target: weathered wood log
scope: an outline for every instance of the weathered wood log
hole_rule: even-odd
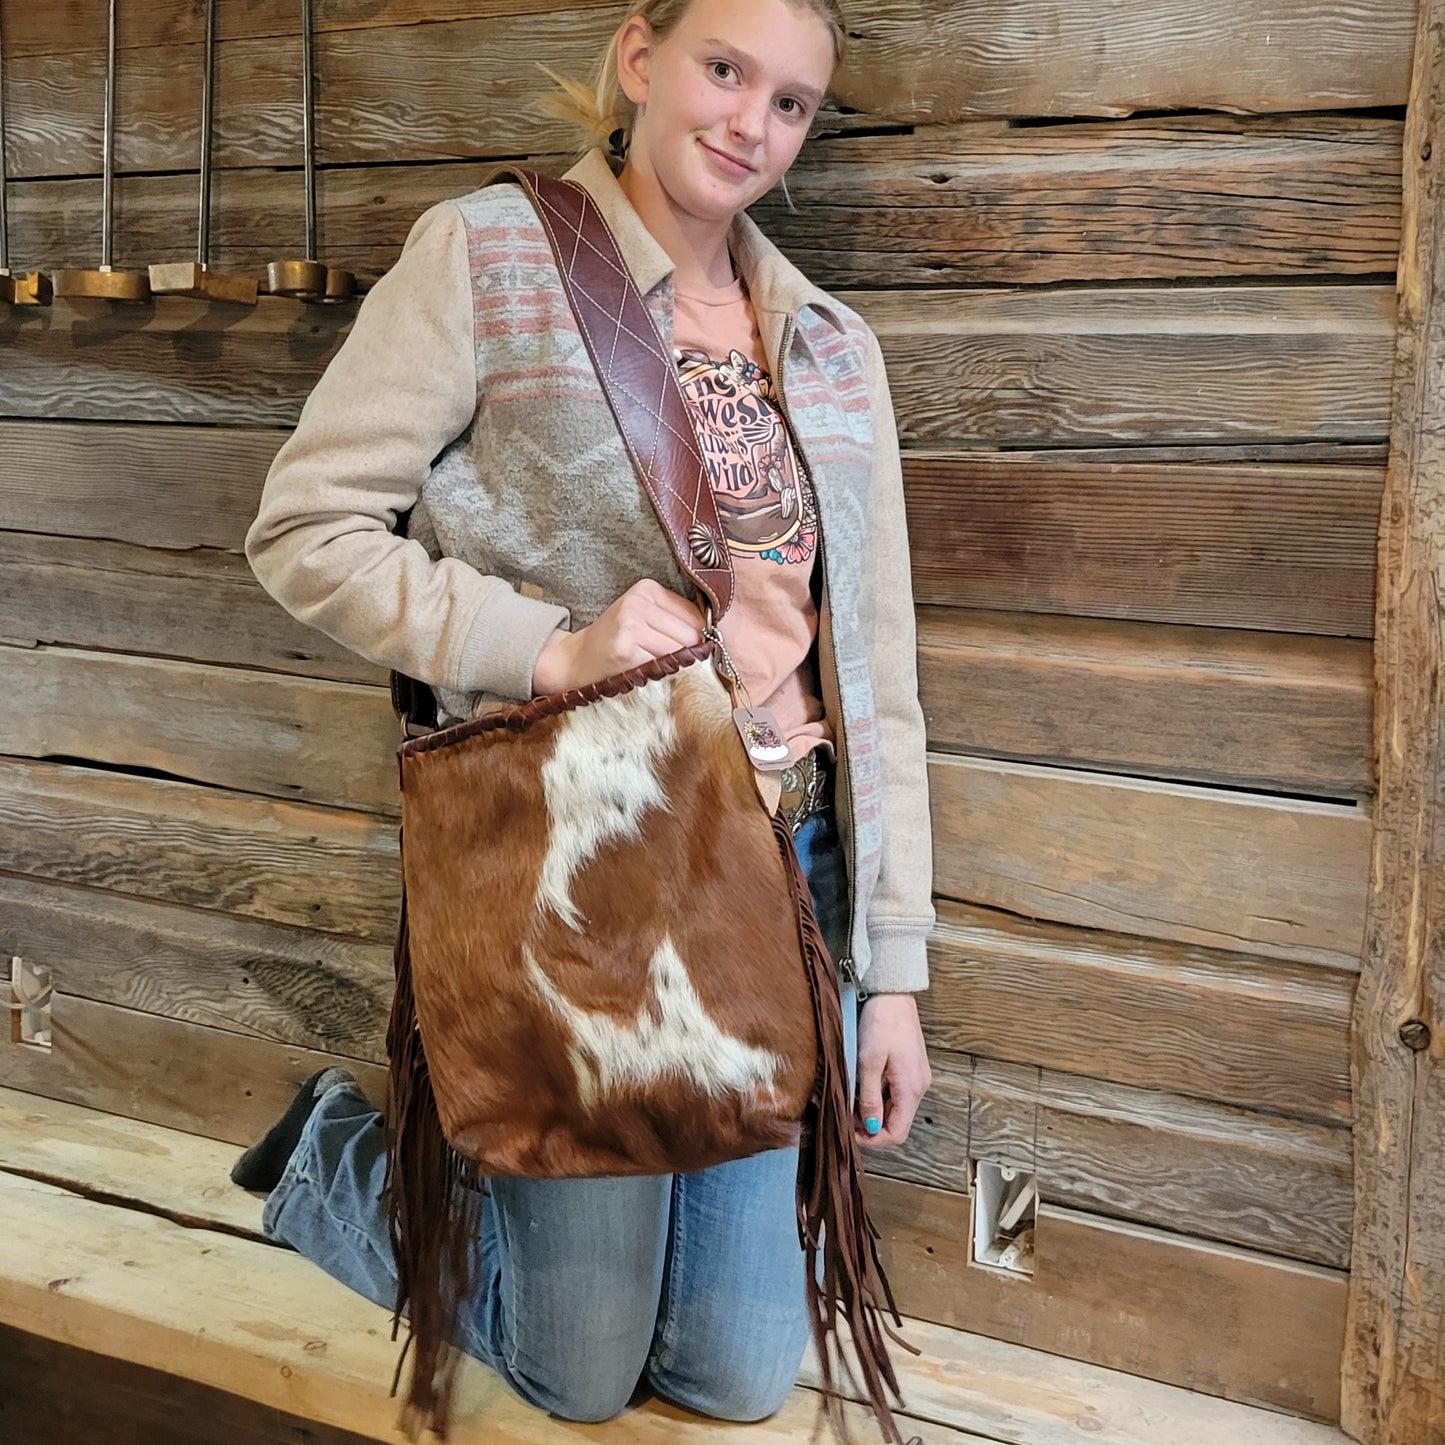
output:
[[[543,13],[556,9],[556,0],[370,0],[362,7],[350,0],[316,0],[313,24],[317,33]],[[42,12],[18,12],[7,28],[4,47],[9,55],[49,55],[103,50],[105,39],[105,0],[64,0],[64,26]],[[146,49],[165,44],[200,44],[204,36],[204,15],[183,0],[150,0],[144,4],[121,0],[122,25],[118,38],[119,49]],[[299,9],[291,0],[249,0],[245,6],[218,6],[216,34],[220,40],[298,37]],[[567,9],[614,8],[617,0],[568,0]]]
[[[1032,920],[939,899],[937,925],[930,939],[931,984],[918,1001],[929,1046],[1025,1065],[1337,1125],[1351,1120],[1348,1038],[1354,979],[1336,970]]]
[[[967,1266],[968,1200],[960,1195],[870,1175],[867,1190],[870,1210],[883,1235],[886,1267],[906,1309],[920,1316],[1071,1358],[1095,1361],[1202,1391],[1325,1420],[1336,1419],[1346,1280],[1342,1273],[1053,1206],[1043,1206],[1037,1228],[1036,1272],[1031,1282]]]
[[[1166,1440],[1202,1445],[1337,1445],[1338,1435],[1299,1420],[1010,1344],[909,1316],[903,1330],[922,1357],[899,1353],[895,1361],[910,1411],[916,1418],[1003,1437],[1025,1430],[1029,1445],[1075,1445],[1081,1429],[1104,1445],[1157,1445]],[[214,1182],[224,1177],[237,1153],[233,1146],[42,1097],[0,1089],[0,1170],[182,1223],[260,1241],[261,1198]],[[932,1191],[879,1185],[873,1208],[889,1211],[897,1194],[926,1196]],[[157,1440],[125,1438],[116,1445],[193,1445],[193,1437]],[[800,1383],[816,1387],[817,1362],[805,1356]],[[1049,1209],[1048,1221],[1065,1218],[1085,1227],[1100,1221]],[[1177,1249],[1179,1271],[1193,1273],[1187,1253]],[[311,1273],[317,1289],[335,1288],[318,1272]],[[735,1426],[715,1425],[719,1442]],[[1113,1234],[1106,1229],[1099,1238],[1106,1249]],[[1257,1263],[1265,1270],[1279,1267],[1263,1257]],[[687,1435],[699,1445],[714,1436]],[[640,1417],[630,1411],[628,1427]]]
[[[7,950],[51,967],[59,989],[76,998],[198,1027],[199,1031],[243,1036],[272,1045],[319,1050],[384,1063],[384,1032],[392,994],[391,942],[365,942],[259,920],[12,874],[0,874],[0,906],[4,912]],[[319,894],[331,885],[323,876],[307,875]]]
[[[935,6],[915,0],[878,0],[866,8],[850,9],[850,60],[835,89],[847,108],[880,119],[932,124],[966,116],[1124,115],[1137,110],[1204,109],[1249,112],[1295,111],[1401,104],[1406,94],[1411,25],[1407,8],[1387,0],[1343,7],[1281,0],[1216,0],[1206,8],[1170,0],[1145,0],[1126,12],[1102,11],[1089,0],[1045,0],[1022,7],[1010,0],[979,4]]]
[[[822,117],[824,126],[939,123],[968,117],[1125,115],[1138,110],[1308,111],[1400,105],[1407,94],[1411,20],[1397,0],[1359,0],[1347,7],[1290,0],[1216,0],[1208,9],[1184,8],[1178,0],[1149,0],[1130,11],[1127,23],[1083,0],[995,0],[968,6],[929,7],[914,0],[861,0],[849,10],[850,52],[833,86],[840,108]],[[569,147],[575,136],[537,107],[551,85],[537,62],[577,76],[591,74],[604,43],[626,10],[616,6],[541,7],[538,3],[457,5],[443,3],[380,9],[367,29],[332,28],[356,23],[354,6],[324,22],[316,42],[318,157],[325,164],[524,154]],[[63,39],[41,54],[26,40],[8,68],[7,121],[19,175],[95,174],[99,166],[103,47]],[[276,44],[276,35],[296,32],[295,14],[280,22],[272,2],[252,22],[228,22],[233,35],[217,46],[217,165],[295,164],[299,153],[298,85],[291,46]],[[185,7],[173,0],[131,36],[118,103],[118,162],[122,170],[172,171],[191,167],[198,150],[199,38],[192,27],[156,30]]]
[[[1260,1246],[1274,1253],[1338,1262],[1348,1243],[1350,1194],[1347,1132],[1014,1065],[989,1064],[941,1054],[934,1056],[935,1084],[905,1152],[872,1160],[873,1170],[933,1186],[966,1188],[968,1154],[1040,1167],[1043,1198],[1213,1238]],[[327,1060],[312,1049],[93,1000],[66,991],[66,970],[57,968],[52,1050],[0,1047],[0,1084],[246,1143],[290,1101],[288,1089]],[[374,1092],[384,1087],[379,1069],[344,1055],[333,1044],[326,1052],[347,1062]]]
[[[1185,779],[1323,796],[1364,796],[1370,792],[1371,649],[1366,641],[1151,623],[925,607],[917,619],[920,692],[932,748],[1165,778]]]
[[[53,764],[0,762],[0,810],[11,877],[0,881],[11,948],[61,970],[67,992],[315,1047],[320,1039],[363,1057],[379,1056],[399,886],[394,827],[373,817]],[[939,900],[939,924],[930,942],[934,984],[922,1000],[926,1031],[934,1046],[1327,1122],[1351,1118],[1345,1035],[1353,983],[1346,974],[1249,956],[1044,923]],[[1039,999],[1049,999],[1047,1029],[1039,1024]],[[370,941],[352,948],[326,933]]]
[[[936,1052],[932,1056],[933,1084],[917,1115],[906,1148],[870,1156],[870,1170],[937,1188],[966,1190],[969,1157],[996,1160],[1036,1172],[1042,1200],[1334,1267],[1348,1265],[1352,1204],[1349,1130],[1028,1066]]]
[[[1086,288],[1059,292],[946,291],[843,293],[880,333],[904,441],[934,446],[994,444],[1020,446],[1138,443],[1369,441],[1383,437],[1387,423],[1393,301],[1386,287]],[[268,297],[238,317],[196,301],[174,298],[125,311],[96,302],[58,303],[39,317],[0,313],[0,393],[11,416],[276,426],[294,422],[311,387],[340,342],[351,307],[320,308]]]
[[[936,891],[941,895],[1029,916],[1356,971],[1362,944],[1370,830],[1369,818],[1359,807],[933,753],[929,762]]]
[[[1445,959],[1440,946],[1445,868],[1445,703],[1439,683],[1445,659],[1445,226],[1445,0],[1421,0],[1405,144],[1405,193],[1391,443],[1380,539],[1375,728],[1378,783],[1364,952],[1352,1047],[1352,1073],[1356,1096],[1356,1229],[1343,1383],[1343,1419],[1346,1430],[1367,1445],[1405,1445],[1439,1436],[1445,1423],[1445,1023]]]
[[[1132,462],[1119,453],[904,453],[915,600],[921,604],[954,605],[1361,637],[1373,634],[1375,550],[1384,469],[1374,467],[1210,461],[1199,450],[1175,461]]]
[[[143,426],[0,420],[0,451],[5,457],[5,485],[0,490],[0,528],[73,537],[105,538],[163,549],[225,548],[238,553],[256,510],[267,469],[290,431],[160,425]]]
[[[1375,554],[1384,465],[1359,465],[1357,448],[1340,448],[1351,461],[1309,460],[1332,448],[1306,445],[1250,449],[1253,460],[1230,448],[1114,448],[1044,452],[904,453],[915,598],[923,603],[1368,637],[1373,629]],[[151,547],[241,549],[269,465],[286,432],[186,426],[0,421],[0,446],[7,458],[7,483],[0,495],[0,527],[63,535],[112,538]]]
[[[0,1084],[240,1144],[251,1144],[290,1103],[299,1084],[317,1070],[332,1065],[345,1066],[362,1079],[374,1099],[384,1098],[386,1068],[332,1051],[318,1051],[67,995],[59,984],[52,1012],[52,1046],[49,1050],[0,1043]]]
[[[270,428],[295,424],[304,400],[347,331],[356,305],[313,306],[270,296],[254,307],[214,307],[206,302],[175,296],[144,306],[118,307],[102,301],[57,302],[41,315],[20,316],[18,307],[0,313],[0,398],[9,417],[160,422]]]
[[[216,663],[386,686],[389,673],[292,617],[262,590],[241,554],[202,548],[180,552],[107,541],[0,532],[0,641],[19,644],[58,643],[73,647]]]
[[[1360,796],[1369,793],[1369,644],[1247,631],[927,607],[920,614],[920,683],[931,744],[938,749],[1319,795]],[[262,591],[242,556],[205,547],[180,551],[88,539],[0,532],[0,640],[21,645],[41,644],[203,662],[385,686],[387,672],[292,618]],[[104,525],[82,506],[80,526]],[[117,499],[117,514],[132,515]]]
[[[912,135],[821,138],[805,148],[787,179],[795,210],[771,193],[751,211],[766,233],[819,284],[832,287],[1327,275],[1388,275],[1399,251],[1400,125],[1391,119],[1333,116],[1250,119],[1189,117],[1003,129],[991,124],[928,128]],[[371,277],[392,265],[416,216],[439,199],[469,192],[491,168],[485,161],[320,170],[318,177],[320,244],[330,261]],[[302,225],[302,199],[294,176],[266,168],[217,171],[213,181],[213,263],[228,270],[255,271],[293,245]],[[11,186],[12,252],[56,265],[90,265],[99,248],[99,220],[89,179],[44,179]],[[189,174],[121,175],[115,199],[124,223],[116,254],[131,265],[188,260],[195,182]],[[540,154],[527,162],[550,174],[564,171],[572,157]]]
[[[0,680],[8,701],[6,751],[21,757],[71,759],[144,770],[242,791],[339,805],[392,815],[399,811],[395,756],[400,736],[387,689],[202,664],[69,649],[4,647],[0,647]]]
[[[391,945],[401,893],[396,824],[378,816],[88,768],[0,758],[0,824],[5,834],[4,867],[13,873]]]
[[[353,1429],[376,1445],[397,1439],[397,1401],[387,1391],[400,1346],[392,1340],[391,1309],[337,1283],[296,1252],[218,1229],[199,1228],[48,1183],[0,1172],[0,1316],[45,1339],[82,1342],[95,1353],[241,1395],[266,1409],[267,1434],[247,1441],[203,1428],[209,1445],[270,1445],[303,1439],[322,1445],[346,1445],[330,1428]],[[579,1432],[575,1423],[546,1417],[482,1362],[464,1357],[458,1371],[449,1439],[457,1445],[559,1445]],[[720,1445],[737,1427],[651,1399],[627,1412],[624,1428],[629,1445]],[[774,1415],[747,1427],[755,1445],[794,1445],[809,1439],[820,1409],[816,1395],[804,1388],[793,1390]],[[899,1413],[900,1426],[926,1428],[931,1445],[977,1445],[977,1435]],[[861,1405],[842,1405],[851,1439],[872,1419]],[[306,1422],[300,1433],[280,1435],[288,1415]],[[39,1445],[67,1437],[28,1436]],[[104,1439],[122,1445],[123,1438],[107,1428]]]
[[[1041,291],[895,291],[848,296],[880,336],[903,442],[938,447],[1095,445],[1108,442],[1361,441],[1380,439],[1388,427],[1389,376],[1393,346],[1393,295],[1387,289],[1365,286],[1237,286]]]

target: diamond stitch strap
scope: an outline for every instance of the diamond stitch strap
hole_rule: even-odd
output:
[[[558,269],[582,335],[639,478],[668,537],[680,567],[712,602],[716,619],[726,612],[732,600],[733,572],[708,473],[668,347],[662,339],[601,212],[584,186],[508,165],[495,172],[487,183],[509,178],[518,182],[537,210],[558,265]]]

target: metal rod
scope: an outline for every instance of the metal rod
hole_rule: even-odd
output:
[[[152,297],[148,277],[145,273],[116,271],[112,264],[115,105],[117,58],[117,0],[109,0],[104,114],[101,266],[95,270],[61,268],[53,274],[53,295],[67,298],[101,299],[129,303],[145,303]]]
[[[3,93],[3,38],[0,38],[0,274],[8,273],[8,210],[6,194],[8,177],[6,151]],[[0,32],[3,32],[3,20],[0,20]]]
[[[302,24],[302,104],[306,237],[305,259],[277,261],[268,264],[266,290],[273,295],[290,297],[308,302],[338,302],[348,300],[354,293],[356,279],[352,273],[323,265],[317,261],[317,223],[314,126],[314,55],[313,0],[301,0]]]
[[[112,257],[113,148],[117,46],[117,0],[109,0],[103,136],[103,173],[101,270],[111,269]]]
[[[3,51],[0,51],[0,300],[19,306],[50,305],[53,292],[51,276],[37,271],[24,273],[18,276],[12,275],[9,265],[8,214],[8,179],[3,98]]]
[[[302,0],[303,102],[303,134],[306,213],[306,259],[315,261],[317,253],[317,236],[315,190],[314,151],[313,0]]]
[[[197,263],[203,268],[207,267],[209,259],[212,137],[214,60],[217,0],[207,0],[205,42],[205,64],[202,94],[200,181],[197,254]]]

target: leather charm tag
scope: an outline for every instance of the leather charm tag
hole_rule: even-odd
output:
[[[766,708],[740,706],[734,709],[732,715],[749,758],[755,768],[765,771],[783,771],[791,762],[790,748],[774,715]]]

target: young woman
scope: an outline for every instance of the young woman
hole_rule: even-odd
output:
[[[757,230],[744,210],[779,183],[797,154],[842,54],[844,24],[832,0],[648,0],[615,33],[595,95],[570,85],[580,120],[613,146],[591,150],[568,174],[595,198],[675,359],[726,529],[738,595],[721,628],[752,695],[778,717],[793,754],[782,797],[826,941],[839,968],[862,1148],[902,1144],[930,1078],[914,995],[927,985],[925,939],[933,920],[924,743],[897,440],[878,342],[856,314],[805,279]],[[375,286],[270,472],[246,552],[259,580],[290,612],[370,659],[433,685],[442,726],[496,705],[579,686],[700,640],[703,620],[635,476],[578,333],[540,224],[519,186],[500,182],[425,213],[394,269]],[[794,1199],[797,1151],[787,1148],[688,1175],[570,1180],[490,1179],[464,1344],[536,1406],[576,1421],[616,1415],[641,1386],[708,1416],[750,1421],[773,1413],[792,1387],[808,1335]],[[309,1079],[289,1112],[237,1166],[237,1182],[268,1190],[264,1228],[379,1304],[394,1305],[396,1282],[385,1218],[383,1123],[344,1070]]]

